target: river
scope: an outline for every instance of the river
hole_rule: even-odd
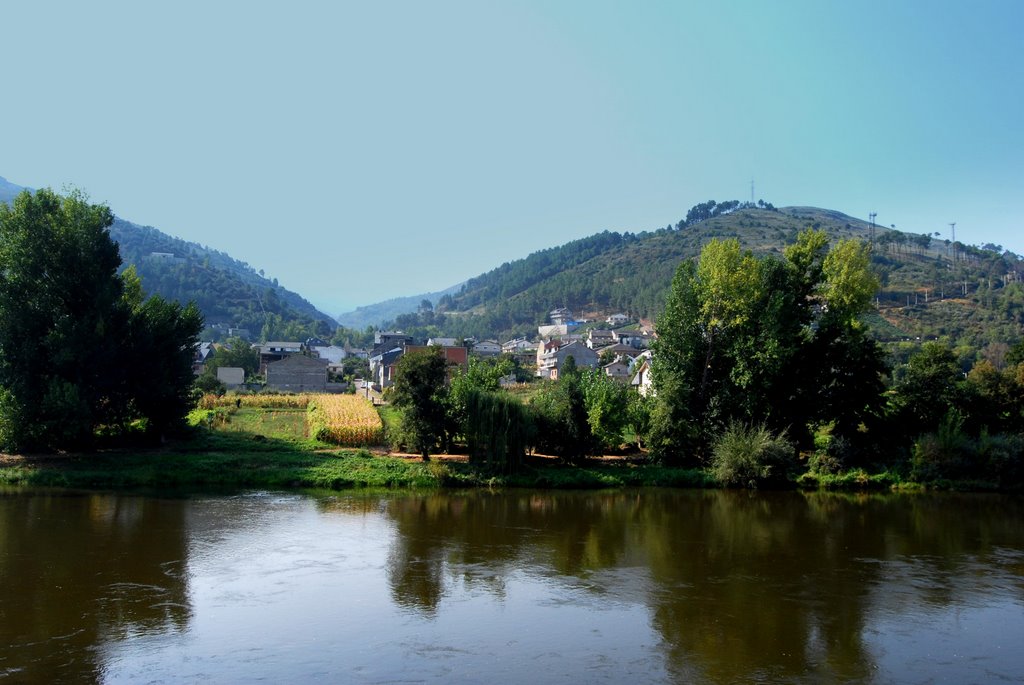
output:
[[[210,683],[622,683],[853,682],[857,683],[1020,682],[1024,675],[1024,499],[1002,495],[853,495],[650,489],[612,492],[266,493],[170,497],[29,490],[0,490],[0,682]]]

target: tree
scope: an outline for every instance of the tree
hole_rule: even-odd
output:
[[[63,197],[47,189],[33,194],[23,191],[10,206],[0,204],[0,445],[6,449],[89,448],[98,426],[124,429],[132,420],[145,419],[153,431],[162,431],[183,418],[192,381],[191,360],[201,321],[197,311],[155,298],[143,302],[139,278],[129,269],[122,280],[116,273],[121,262],[117,245],[107,231],[114,218],[108,207],[90,204],[80,192]]]
[[[909,437],[936,430],[950,410],[962,407],[965,398],[962,384],[964,374],[953,352],[947,347],[938,343],[928,342],[910,358],[902,376],[894,386],[891,400],[899,428]]]
[[[1013,366],[1024,363],[1024,340],[1020,340],[1010,348],[1005,357],[1005,364],[1009,366]]]
[[[831,316],[847,322],[854,320],[866,310],[872,298],[879,288],[879,280],[870,269],[870,249],[868,244],[861,241],[849,239],[839,241],[829,252],[825,258],[822,267],[824,279],[822,294]]]
[[[483,358],[471,356],[465,369],[451,380],[446,399],[446,406],[448,417],[448,431],[447,440],[449,444],[456,439],[458,433],[468,438],[472,428],[468,423],[472,419],[468,410],[468,398],[471,393],[492,393],[500,389],[500,379],[516,371],[516,362],[509,357],[491,358]]]
[[[130,315],[123,369],[128,397],[135,411],[148,421],[147,429],[156,435],[162,435],[178,426],[182,419],[195,404],[192,385],[194,379],[192,363],[196,338],[203,327],[202,316],[193,302],[185,306],[154,296],[133,306]]]
[[[429,461],[429,455],[444,437],[446,420],[445,403],[446,390],[447,362],[439,347],[405,353],[397,362],[395,382],[392,388],[393,403],[403,410],[403,426],[411,437],[414,449],[420,453],[423,461]]]
[[[465,432],[470,462],[499,472],[514,473],[522,466],[525,453],[533,438],[533,422],[528,408],[517,399],[505,393],[482,391],[474,388],[469,390],[465,397]]]
[[[556,455],[565,463],[577,463],[593,450],[593,440],[580,373],[576,367],[574,359],[570,354],[563,363],[557,382],[548,386],[531,399],[530,406],[534,413],[537,435],[536,440],[538,448],[545,453]]]
[[[622,443],[622,435],[630,418],[629,414],[628,399],[629,390],[626,385],[613,379],[599,369],[581,371],[580,376],[589,426],[597,447],[604,449],[617,449]]]
[[[241,337],[231,337],[224,344],[216,349],[211,359],[206,363],[206,370],[216,377],[216,370],[221,367],[238,367],[244,370],[246,377],[256,374],[259,368],[259,352]]]
[[[757,259],[734,240],[708,242],[697,261],[680,264],[658,327],[659,337],[653,367],[657,397],[651,417],[649,447],[663,461],[707,460],[714,438],[731,424],[761,425],[775,435],[785,433],[804,447],[811,441],[810,422],[834,419],[833,411],[846,412],[856,426],[864,413],[880,407],[882,356],[877,344],[863,336],[858,319],[869,304],[878,282],[870,270],[867,245],[853,241],[841,241],[830,251],[825,233],[808,229],[785,251],[785,260],[769,257]]]

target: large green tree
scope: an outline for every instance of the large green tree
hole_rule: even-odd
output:
[[[570,354],[563,363],[557,383],[548,384],[530,400],[530,407],[533,412],[536,429],[536,447],[543,453],[557,455],[564,463],[575,464],[582,462],[587,455],[595,451],[594,438],[590,426],[581,372],[576,366],[574,359]]]
[[[117,246],[107,231],[114,218],[108,207],[90,204],[79,192],[61,196],[47,189],[35,193],[23,192],[9,205],[0,204],[0,446],[6,449],[88,448],[98,427],[122,428],[135,419],[144,419],[154,431],[162,431],[181,420],[188,405],[193,347],[202,322],[195,307],[183,308],[156,298],[142,300],[141,285],[131,271],[127,275],[128,288],[117,272],[121,262]]]
[[[393,403],[403,411],[403,427],[411,439],[415,450],[420,453],[423,460],[428,462],[430,454],[444,438],[446,425],[446,381],[448,364],[439,346],[405,353],[396,364],[394,385],[391,390]]]
[[[665,461],[700,461],[707,458],[712,440],[730,424],[763,425],[778,434],[785,431],[800,444],[810,442],[809,423],[835,420],[839,413],[857,420],[843,422],[844,430],[857,425],[865,412],[881,407],[880,373],[885,369],[878,346],[864,336],[858,320],[878,285],[867,260],[866,247],[855,241],[840,241],[830,251],[825,233],[811,230],[801,233],[782,259],[756,256],[741,250],[738,240],[711,240],[696,262],[685,261],[678,270],[663,314],[658,323],[659,340],[654,364],[657,404],[652,414],[650,446]]]

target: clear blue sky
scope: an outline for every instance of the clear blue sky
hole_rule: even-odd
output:
[[[222,250],[265,271],[331,313],[391,297],[441,289],[515,258],[602,230],[646,230],[677,222],[692,205],[705,200],[748,199],[753,178],[757,196],[778,205],[818,205],[914,232],[943,231],[955,220],[958,239],[968,243],[994,242],[1024,254],[1024,1],[742,2],[486,2],[40,2],[6,3],[3,12],[0,177],[32,187],[75,185],[125,218]]]

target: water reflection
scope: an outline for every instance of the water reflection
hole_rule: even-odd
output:
[[[616,682],[846,682],[1014,679],[1024,671],[1018,645],[1024,642],[1024,510],[1020,497],[962,495],[914,497],[708,491],[643,490],[588,493],[553,492],[285,495],[269,493],[176,500],[118,495],[0,494],[0,657],[0,675],[17,682],[161,680],[167,682],[221,681]]]
[[[18,682],[88,682],[102,679],[102,659],[97,656],[96,646],[134,635],[153,633],[181,633],[187,628],[190,614],[184,570],[186,534],[181,503],[157,499],[98,494],[87,495],[37,494],[29,497],[0,495],[0,646],[0,676],[8,675]]]
[[[395,602],[433,616],[455,582],[489,588],[497,599],[504,593],[500,583],[479,583],[480,568],[488,579],[525,569],[613,601],[644,602],[663,643],[667,671],[680,681],[695,678],[714,682],[771,681],[869,680],[876,674],[878,640],[870,640],[870,622],[896,611],[912,618],[925,608],[991,602],[993,591],[1024,603],[1020,499],[964,495],[913,497],[711,491],[649,491],[604,493],[440,494],[405,497],[387,503],[398,532],[387,569]]]

